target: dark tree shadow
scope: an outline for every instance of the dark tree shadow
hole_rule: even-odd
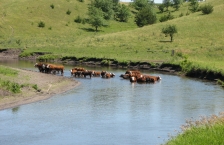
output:
[[[171,43],[173,41],[167,40],[161,40],[158,42],[166,43],[170,42]]]
[[[81,29],[87,32],[102,32],[104,31],[100,30],[95,31],[95,29],[91,28],[78,28]]]

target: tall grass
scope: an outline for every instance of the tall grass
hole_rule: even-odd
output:
[[[182,132],[177,135],[176,137],[172,137],[166,144],[167,145],[210,145],[220,145],[224,144],[223,136],[224,132],[224,112],[217,115],[213,115],[209,117],[201,117],[201,119],[197,120],[190,120],[186,121],[186,125],[183,125],[182,128]]]

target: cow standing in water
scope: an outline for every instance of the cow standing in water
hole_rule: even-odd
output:
[[[104,78],[110,78],[115,77],[115,74],[114,73],[110,73],[106,71],[102,71],[101,73],[101,77]]]
[[[38,68],[40,72],[47,73],[54,73],[54,75],[57,71],[59,73],[60,71],[62,76],[64,72],[64,66],[62,65],[48,64],[42,63],[38,62],[40,63],[36,63],[34,66]]]
[[[48,73],[54,73],[54,75],[57,71],[59,73],[60,71],[62,76],[64,72],[64,66],[63,65],[59,65],[49,64],[47,65],[46,66],[47,71],[48,69]]]
[[[40,70],[38,71],[44,73],[45,71],[45,64],[43,63],[39,63],[41,62],[37,63],[33,66],[36,67]]]

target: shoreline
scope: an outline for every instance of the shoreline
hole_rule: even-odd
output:
[[[3,110],[17,107],[23,105],[32,103],[48,99],[54,96],[55,95],[61,94],[73,89],[80,85],[81,83],[71,78],[49,74],[46,74],[38,72],[27,70],[19,69],[15,68],[11,68],[11,69],[15,69],[19,71],[19,76],[17,76],[17,80],[19,78],[24,78],[24,76],[29,78],[29,80],[25,80],[25,83],[33,84],[37,84],[38,87],[41,91],[34,90],[32,87],[28,87],[24,88],[21,89],[21,93],[17,94],[11,94],[8,96],[2,96],[2,98],[0,98],[0,111]],[[18,80],[14,81],[17,82],[17,81]]]

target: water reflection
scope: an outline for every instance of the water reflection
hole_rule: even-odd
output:
[[[16,108],[12,108],[12,112],[15,113],[19,111],[19,107],[14,107]]]
[[[143,144],[161,144],[167,139],[169,133],[174,134],[179,130],[181,125],[184,124],[186,119],[192,118],[198,118],[202,115],[218,114],[219,112],[224,110],[224,93],[223,89],[208,82],[203,82],[171,75],[154,73],[153,75],[159,75],[164,79],[154,84],[145,84],[131,83],[118,77],[126,70],[107,68],[93,68],[96,70],[107,70],[116,74],[115,78],[110,79],[92,78],[93,79],[73,78],[81,82],[81,85],[74,89],[65,93],[52,97],[52,98],[31,104],[21,106],[16,109],[9,109],[0,111],[0,144],[27,144],[37,145],[42,144],[105,144],[126,144],[130,145]],[[27,63],[27,65],[18,65],[17,67],[37,70],[33,67],[33,63]],[[66,66],[65,77],[70,77],[70,69],[74,66]],[[152,74],[152,72],[143,72]]]

